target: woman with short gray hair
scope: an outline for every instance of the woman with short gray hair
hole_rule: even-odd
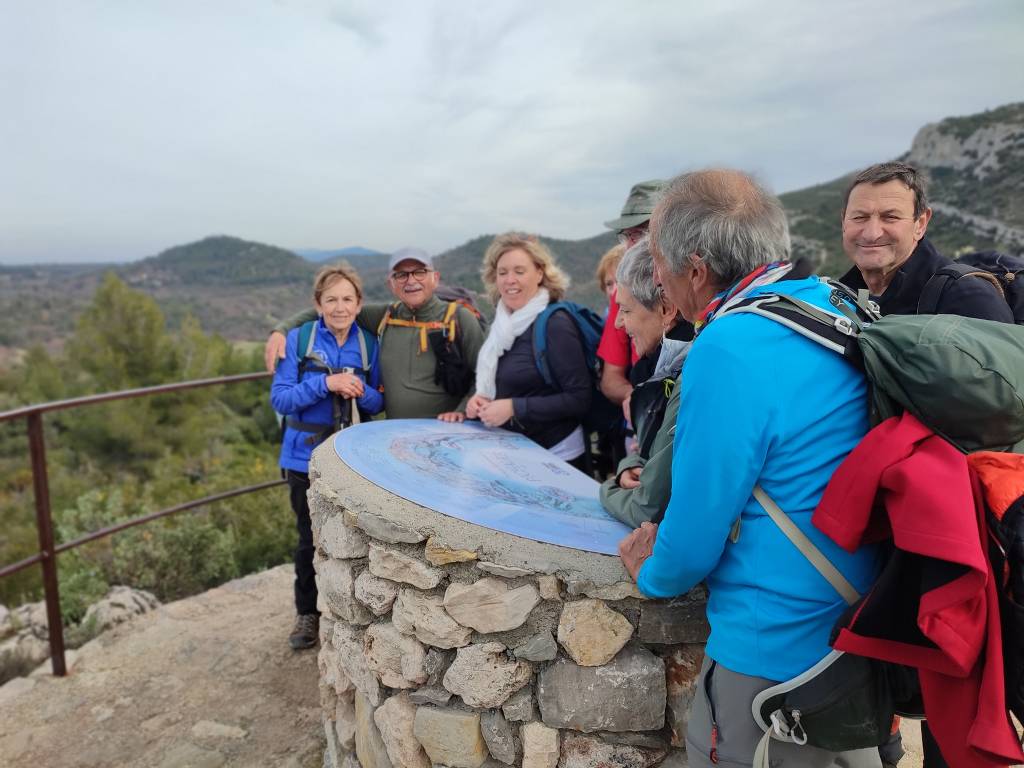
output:
[[[654,266],[648,239],[644,238],[627,251],[616,272],[618,313],[616,324],[626,330],[640,359],[634,369],[650,371],[644,379],[637,381],[628,402],[630,421],[637,435],[638,451],[621,460],[614,477],[604,482],[600,490],[601,501],[612,516],[634,527],[646,521],[659,520],[669,500],[672,439],[669,428],[674,423],[679,403],[676,382],[692,338],[692,325],[680,323],[677,310],[664,296],[654,278]]]

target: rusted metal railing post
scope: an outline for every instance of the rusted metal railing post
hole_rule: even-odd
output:
[[[42,414],[37,411],[27,415],[27,425],[31,457],[37,524],[47,615],[51,662],[54,676],[66,676],[63,629],[59,598],[56,551],[50,505]]]

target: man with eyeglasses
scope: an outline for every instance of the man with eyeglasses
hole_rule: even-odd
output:
[[[380,366],[385,402],[385,411],[388,418],[433,418],[441,413],[460,410],[472,386],[477,356],[483,341],[483,332],[478,320],[468,308],[457,302],[445,302],[434,295],[440,281],[440,273],[434,268],[432,258],[421,249],[407,248],[392,253],[388,263],[388,287],[398,301],[390,304],[365,304],[357,319],[361,326],[377,333],[380,339]],[[267,343],[265,353],[268,369],[272,370],[283,349],[284,333],[311,318],[310,312],[305,311],[287,319],[275,327]],[[457,361],[466,375],[457,387],[444,373],[452,374]],[[438,353],[444,358],[442,367],[438,366]]]

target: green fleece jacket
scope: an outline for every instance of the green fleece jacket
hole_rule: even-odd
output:
[[[636,454],[627,457],[620,462],[614,477],[607,480],[600,486],[600,501],[607,511],[615,518],[635,528],[666,509],[671,492],[671,470],[676,422],[678,415],[681,389],[678,379],[666,405],[664,418],[652,444],[649,458],[646,462]],[[626,470],[633,467],[642,467],[639,487],[632,489],[623,489],[618,484],[618,477]]]
[[[380,365],[387,418],[432,418],[443,412],[463,410],[469,393],[462,397],[452,396],[434,381],[436,358],[429,344],[426,351],[421,351],[419,329],[412,327],[387,326],[380,338]],[[443,320],[448,304],[435,296],[414,312],[401,303],[364,305],[356,321],[363,327],[375,333],[389,306],[393,307],[392,318],[430,322]],[[471,370],[475,370],[477,358],[484,337],[477,318],[465,307],[459,306],[456,311],[456,341]],[[317,316],[316,310],[307,310],[289,317],[272,330],[283,333]]]

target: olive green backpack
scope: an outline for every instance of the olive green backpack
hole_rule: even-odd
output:
[[[725,309],[719,316],[736,312],[754,313],[782,324],[841,355],[865,373],[870,386],[872,426],[905,410],[965,453],[983,450],[1024,452],[1024,326],[952,315],[894,315],[881,317],[872,301],[836,282],[828,281],[833,290],[830,300],[836,314],[781,294],[757,295]]]

